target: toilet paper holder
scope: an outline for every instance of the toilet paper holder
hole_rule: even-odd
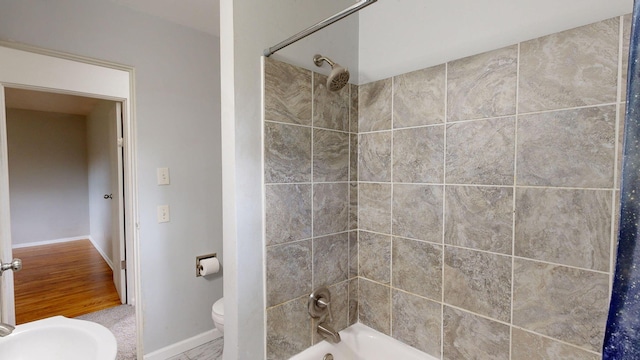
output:
[[[200,271],[202,268],[201,264],[200,266],[200,261],[203,260],[211,258],[217,257],[217,253],[213,253],[211,254],[201,255],[196,257],[196,268],[195,266],[196,273],[196,277],[201,277]]]

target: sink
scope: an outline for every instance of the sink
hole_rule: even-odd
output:
[[[53,360],[115,360],[117,351],[117,345],[115,337],[108,329],[101,325],[93,322],[67,318],[63,316],[56,316],[40,320],[18,325],[11,335],[0,337],[0,353],[3,359],[26,360],[38,360],[42,359]]]

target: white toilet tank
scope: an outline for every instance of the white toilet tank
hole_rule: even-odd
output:
[[[223,298],[221,298],[215,302],[212,307],[212,318],[216,328],[222,333],[224,333],[224,305]]]

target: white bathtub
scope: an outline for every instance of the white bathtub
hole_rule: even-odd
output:
[[[386,360],[391,359],[414,360],[436,360],[438,359],[359,323],[353,325],[339,332],[342,340],[339,344],[332,344],[326,341],[321,342],[294,356],[289,360],[322,360],[326,353],[331,353],[334,360]]]

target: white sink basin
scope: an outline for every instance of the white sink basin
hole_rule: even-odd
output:
[[[21,360],[115,360],[117,351],[117,344],[114,335],[105,327],[96,323],[87,321],[67,318],[62,315],[18,325],[11,335],[0,337],[0,354],[2,359]]]

